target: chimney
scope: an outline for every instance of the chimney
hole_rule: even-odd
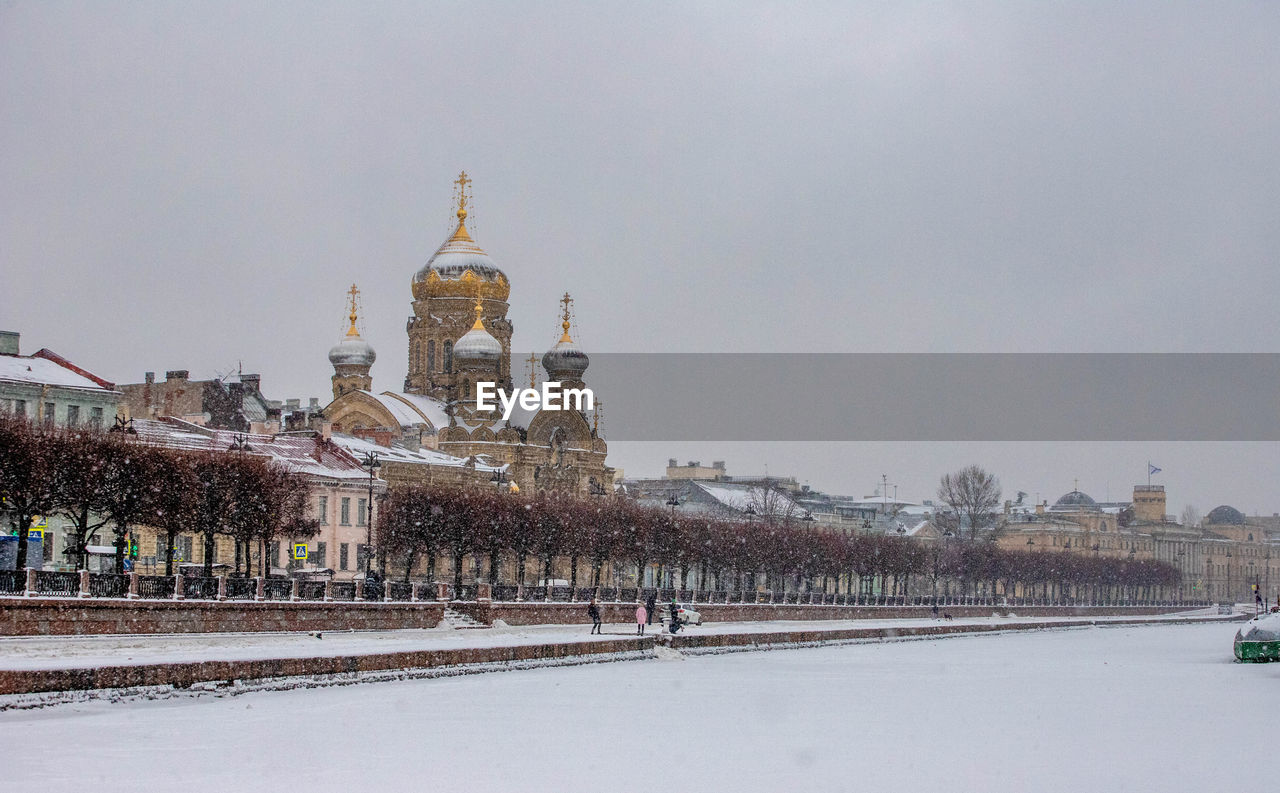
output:
[[[1044,515],[1046,510],[1047,500],[1041,503],[1037,503],[1036,508],[1036,515]]]
[[[261,374],[241,374],[239,379],[242,384],[244,384],[246,393],[258,393],[260,389]]]
[[[13,331],[0,331],[0,354],[13,355],[20,355],[20,333]]]
[[[319,410],[319,399],[315,397],[311,397],[309,400],[308,411],[315,411]]]
[[[722,460],[718,461],[714,461],[712,467],[722,472],[726,470],[726,462]]]
[[[145,384],[152,385],[155,381],[155,372],[146,372],[144,378]]]
[[[311,429],[319,434],[321,438],[327,440],[331,438],[332,434],[332,422],[318,416],[311,419]]]
[[[668,463],[668,468],[673,468],[677,467],[678,463],[676,458],[669,458]]]
[[[300,409],[300,399],[292,398],[285,401],[284,409],[290,412]]]
[[[188,380],[189,374],[189,370],[170,370],[165,373],[166,381],[177,381],[184,382]]]

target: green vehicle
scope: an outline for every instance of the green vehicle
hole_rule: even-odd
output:
[[[1237,659],[1241,661],[1257,662],[1280,661],[1280,613],[1273,613],[1261,615],[1246,623],[1237,633],[1234,645],[1234,652]]]

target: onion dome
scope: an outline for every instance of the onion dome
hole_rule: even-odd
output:
[[[585,352],[571,339],[570,332],[569,306],[572,301],[567,292],[561,301],[564,306],[562,321],[563,333],[558,343],[544,354],[542,363],[550,378],[557,381],[580,381],[589,364],[589,359]]]
[[[371,345],[361,337],[357,328],[357,313],[355,300],[359,290],[353,285],[350,292],[351,300],[349,319],[349,327],[343,339],[331,348],[328,354],[329,360],[333,366],[358,366],[369,367],[376,361],[376,353]]]
[[[1058,511],[1094,511],[1098,510],[1096,502],[1088,495],[1076,489],[1060,497],[1051,509]]]
[[[453,349],[453,361],[460,366],[495,365],[502,357],[503,349],[501,343],[485,329],[482,321],[483,303],[478,297],[475,306],[476,318],[472,328],[455,342]]]
[[[413,277],[413,293],[416,300],[430,297],[472,297],[477,296],[504,301],[509,297],[510,287],[508,279],[489,256],[471,237],[465,225],[468,195],[466,187],[471,181],[463,171],[456,183],[459,187],[459,207],[457,211],[458,224],[453,234]]]
[[[1220,505],[1209,512],[1205,520],[1206,524],[1222,525],[1244,525],[1246,522],[1246,516],[1238,510],[1228,505]]]

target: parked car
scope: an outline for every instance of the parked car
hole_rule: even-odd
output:
[[[1220,602],[1218,605],[1218,613],[1221,615],[1229,615],[1234,613],[1234,604],[1225,602]]]
[[[677,610],[676,615],[680,622],[686,625],[691,624],[701,626],[702,622],[700,613],[686,607],[680,606]]]

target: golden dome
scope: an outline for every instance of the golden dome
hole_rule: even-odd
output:
[[[413,292],[415,299],[434,297],[484,298],[507,301],[510,291],[510,282],[485,251],[472,239],[464,223],[468,214],[466,207],[467,201],[466,185],[471,181],[463,171],[459,178],[459,207],[456,213],[458,224],[453,234],[436,252],[424,267],[417,272],[413,279]]]

